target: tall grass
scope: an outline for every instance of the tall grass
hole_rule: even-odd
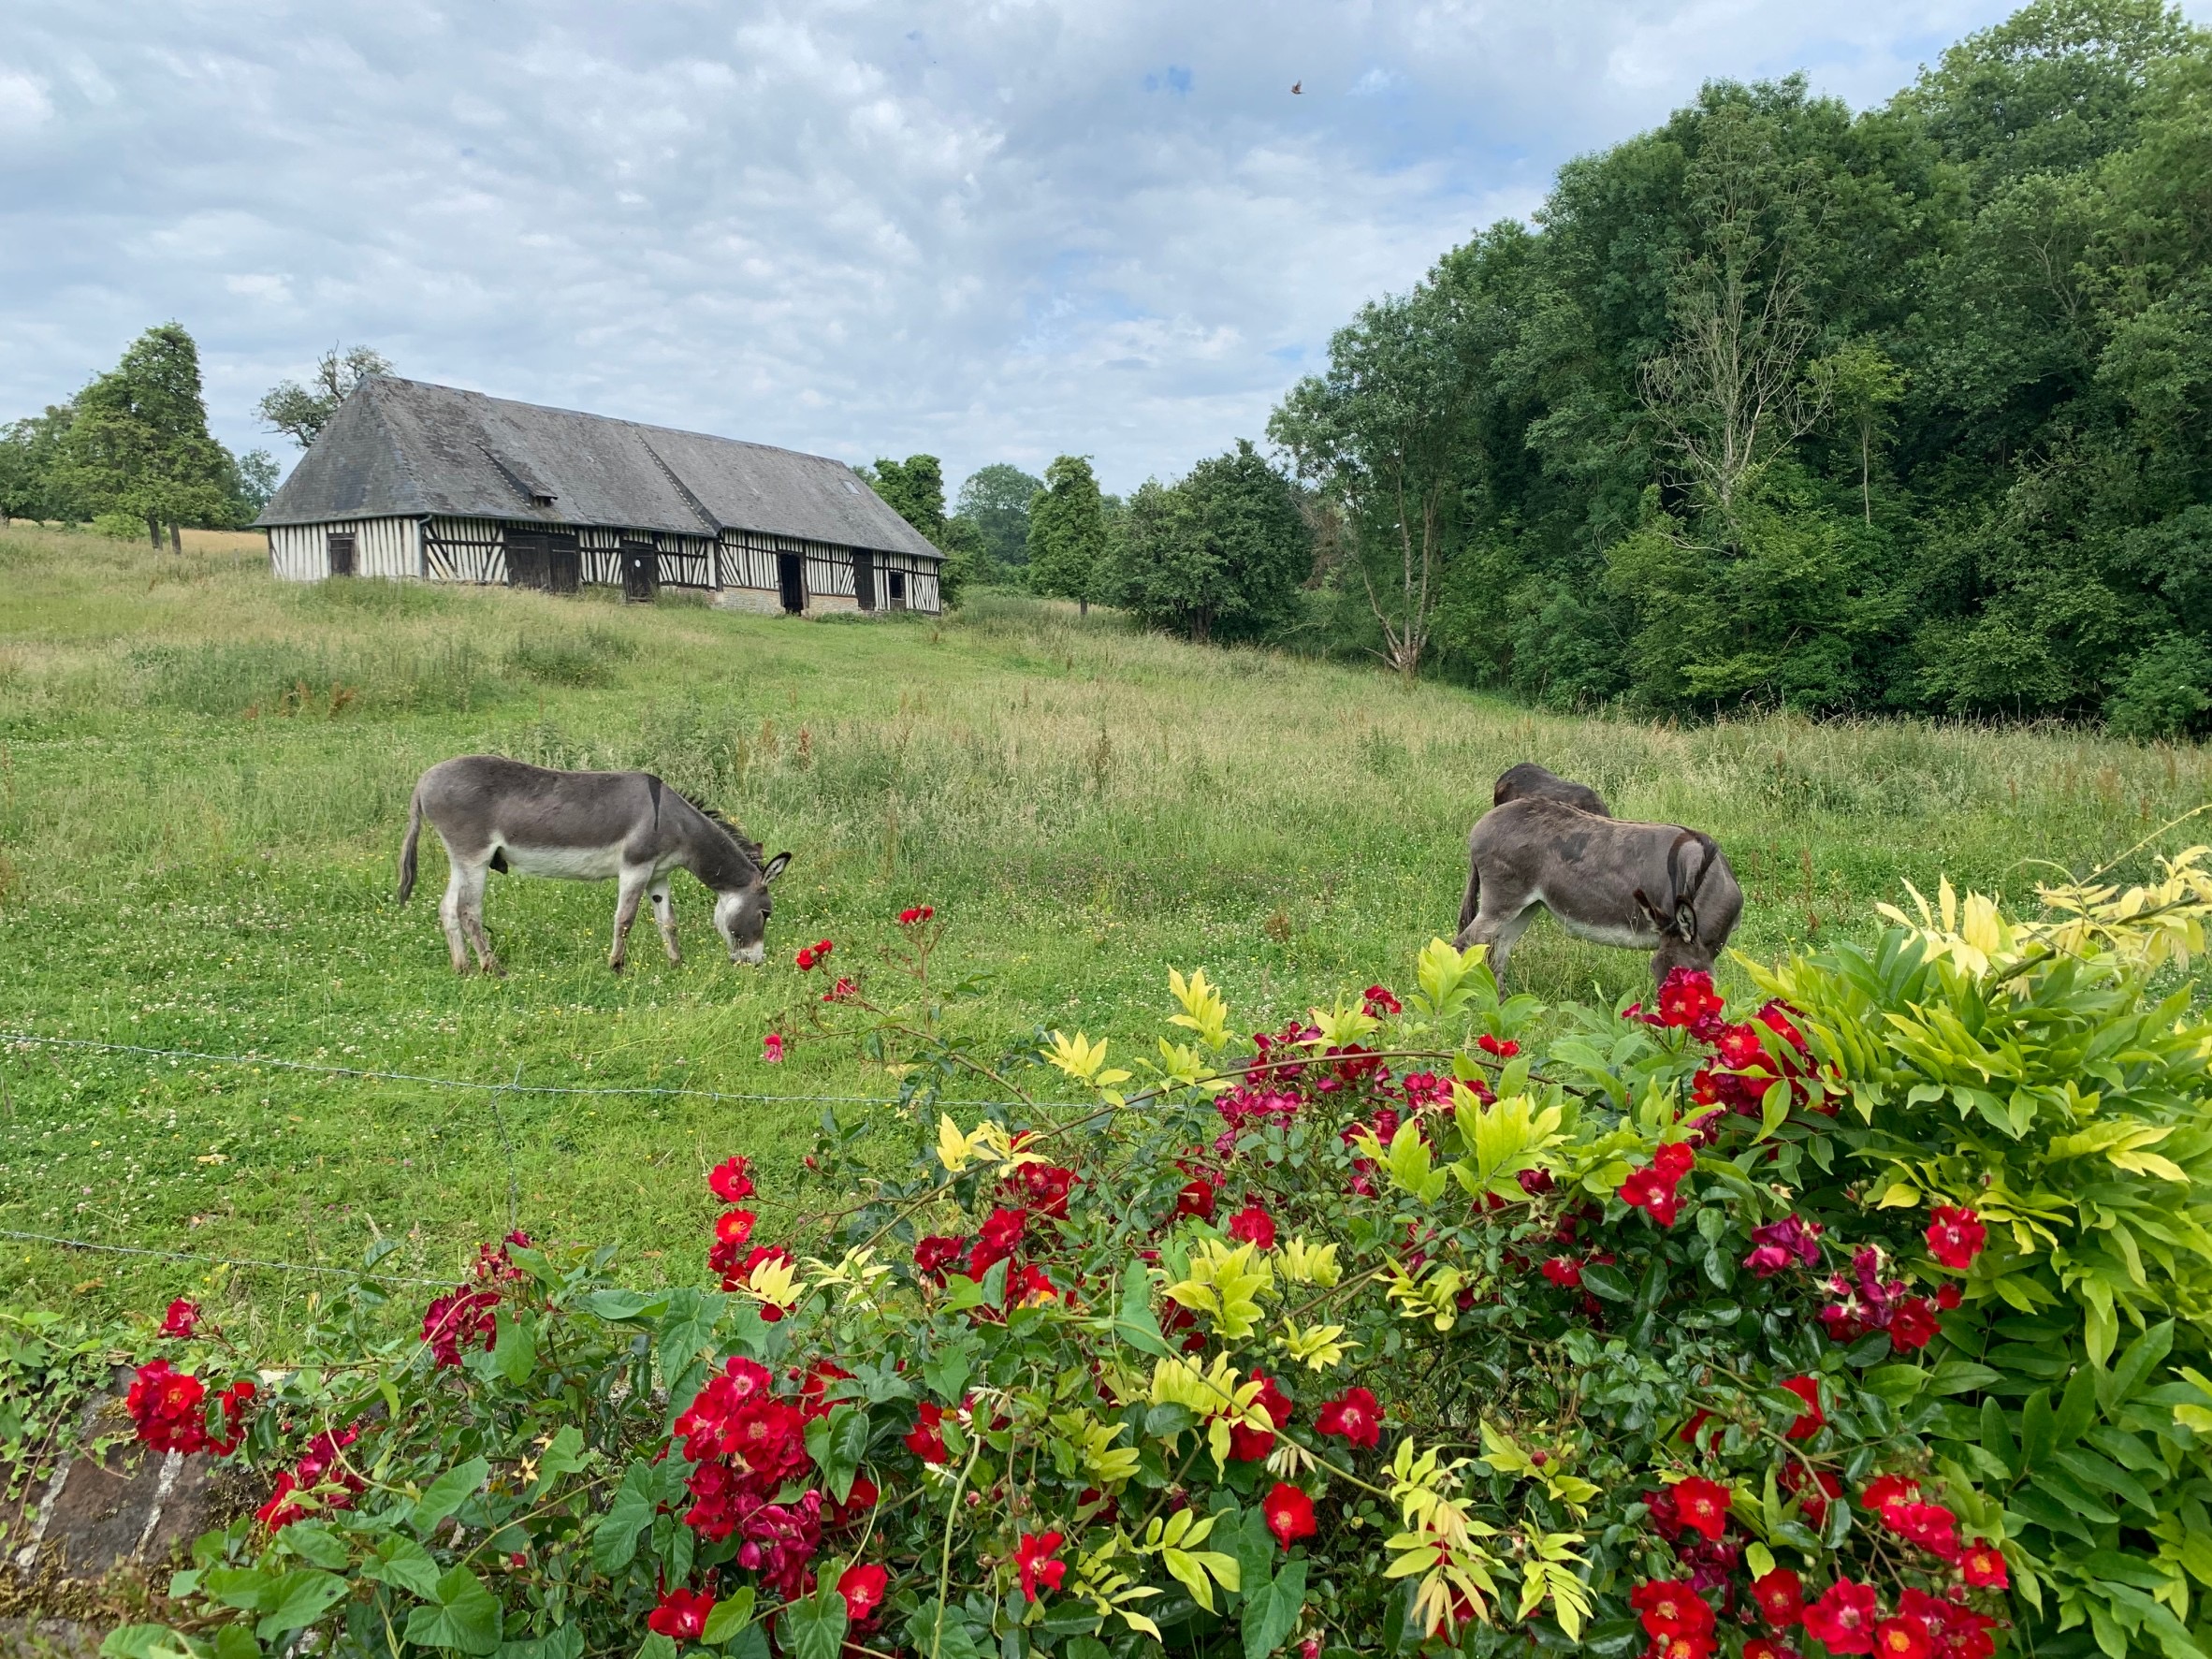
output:
[[[1750,900],[1737,944],[1761,957],[1870,928],[1872,903],[1942,876],[2020,898],[2048,866],[2088,870],[2212,795],[2204,749],[2134,748],[2079,731],[1765,719],[1691,728],[1569,718],[1256,650],[1202,650],[1026,598],[995,597],[953,620],[829,627],[682,606],[625,607],[536,594],[360,583],[289,589],[238,551],[171,556],[48,532],[0,536],[0,854],[15,876],[0,905],[0,1026],[498,1080],[657,1082],[781,1095],[886,1093],[894,1081],[837,1044],[799,1044],[779,1071],[761,1065],[762,1033],[802,1029],[816,989],[788,967],[793,941],[827,936],[864,963],[902,904],[929,901],[953,921],[945,968],[990,981],[953,1020],[986,1053],[1057,1026],[1119,1037],[1152,1028],[1166,968],[1207,965],[1249,1026],[1276,1022],[1349,983],[1401,980],[1412,951],[1455,923],[1466,831],[1505,765],[1532,757],[1596,785],[1623,814],[1697,824],[1727,850]],[[347,1258],[378,1230],[437,1272],[466,1241],[503,1223],[507,1173],[483,1111],[449,1097],[85,1057],[5,1057],[21,1121],[0,1120],[0,1227],[183,1245],[220,1224],[226,1250],[287,1259]],[[610,888],[502,879],[487,915],[513,974],[499,983],[452,979],[432,913],[442,855],[426,849],[423,897],[392,905],[393,859],[415,778],[435,760],[473,749],[566,766],[649,768],[797,858],[778,891],[770,969],[735,970],[714,953],[696,887],[677,888],[691,961],[667,967],[646,929],[623,980],[604,969]],[[648,1278],[685,1259],[700,1157],[748,1148],[788,1187],[819,1109],[641,1099],[509,1105],[527,1226],[630,1245]],[[1645,982],[1643,961],[1535,927],[1514,956],[1521,985],[1544,997],[1623,997]],[[83,1195],[95,1139],[142,1160],[127,1189]],[[119,1267],[104,1293],[143,1302],[182,1285],[180,1271]],[[89,1275],[36,1248],[0,1259],[49,1289]],[[241,1318],[278,1288],[245,1280]]]

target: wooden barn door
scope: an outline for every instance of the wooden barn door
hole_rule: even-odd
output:
[[[578,537],[573,533],[551,533],[546,537],[546,587],[555,593],[573,594],[579,590],[581,573],[581,560]]]
[[[857,549],[852,556],[855,598],[858,609],[864,612],[873,611],[876,607],[875,575],[872,553]]]
[[[904,610],[908,608],[908,578],[906,573],[895,571],[887,573],[888,597],[888,608],[895,610]]]
[[[328,575],[335,576],[355,575],[357,570],[357,536],[351,533],[332,533],[327,536]]]
[[[504,536],[507,584],[512,587],[544,589],[548,586],[546,568],[546,538],[539,532],[508,531]]]
[[[651,544],[625,540],[620,546],[622,565],[624,599],[630,603],[648,603],[653,600],[658,583],[658,565],[657,551]]]
[[[795,553],[779,553],[778,558],[779,587],[783,609],[788,613],[796,614],[805,611],[808,599],[803,556]]]

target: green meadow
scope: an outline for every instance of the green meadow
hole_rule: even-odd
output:
[[[761,1159],[764,1221],[823,1202],[800,1168],[824,1106],[805,1097],[895,1096],[899,1077],[837,1037],[808,1035],[824,981],[792,966],[797,945],[830,937],[837,968],[895,991],[895,911],[927,902],[947,921],[934,976],[980,983],[945,1011],[949,1030],[996,1064],[1055,1027],[1150,1043],[1171,968],[1206,967],[1250,1030],[1374,981],[1403,983],[1415,950],[1456,923],[1465,832],[1505,765],[1530,757],[1596,785],[1623,814],[1696,824],[1722,841],[1749,896],[1737,948],[1762,958],[1874,926],[1873,905],[1941,877],[2022,898],[2050,863],[2086,872],[2212,795],[2212,762],[2197,748],[2136,748],[2080,732],[1763,718],[1689,727],[1545,714],[1454,689],[1264,651],[1196,648],[1055,605],[985,595],[951,620],[802,621],[661,604],[365,582],[279,587],[252,536],[197,536],[182,555],[22,525],[0,534],[0,1030],[73,1041],[273,1058],[469,1082],[466,1089],[51,1044],[0,1044],[0,1230],[214,1258],[348,1267],[384,1241],[383,1273],[444,1280],[510,1217],[537,1236],[620,1245],[619,1271],[641,1285],[701,1269],[709,1164],[735,1151]],[[508,977],[456,979],[434,915],[444,856],[426,837],[421,892],[394,903],[395,861],[414,779],[435,760],[478,749],[563,766],[650,768],[795,859],[777,892],[767,968],[732,967],[712,934],[704,890],[678,878],[687,961],[669,966],[647,918],[621,977],[605,968],[613,887],[494,878],[486,914]],[[191,1291],[241,1333],[281,1334],[318,1284],[311,1274],[77,1249],[0,1236],[0,1296],[125,1313]],[[1518,989],[1613,1003],[1646,983],[1642,957],[1578,944],[1540,922],[1515,955]],[[769,1030],[793,1040],[782,1065],[763,1060]],[[1032,1067],[1009,1075],[1046,1099],[1053,1085]],[[531,1085],[672,1092],[544,1095]]]

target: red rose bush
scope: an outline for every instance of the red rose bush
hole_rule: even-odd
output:
[[[1244,1035],[1205,974],[1171,975],[1170,1018],[1149,1058],[1122,1062],[1084,1033],[1050,1032],[1032,1074],[968,1057],[838,951],[843,988],[781,1021],[786,1041],[854,1040],[1036,1104],[978,1109],[921,1090],[910,1112],[824,1123],[803,1171],[732,1147],[701,1177],[691,1283],[626,1289],[614,1255],[507,1239],[408,1321],[401,1344],[368,1287],[324,1318],[315,1362],[223,1385],[219,1334],[178,1309],[129,1405],[149,1447],[249,1459],[269,1502],[200,1543],[171,1588],[172,1624],[118,1637],[118,1654],[235,1659],[242,1641],[572,1659],[593,1653],[1117,1659],[1163,1648],[1213,1654],[1586,1651],[1604,1659],[1989,1659],[1997,1652],[2204,1659],[2212,1400],[2209,1029],[2169,980],[2194,887],[2164,899],[2063,891],[2049,924],[2007,923],[1986,905],[1761,971],[1743,1019],[1708,975],[1681,973],[1619,1013],[1501,999],[1479,955],[1433,942],[1405,987],[1374,983],[1283,1027]],[[893,935],[924,980],[945,920],[913,906]]]

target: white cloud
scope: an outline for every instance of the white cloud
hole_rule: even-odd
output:
[[[1259,431],[1273,402],[1364,298],[1405,285],[1478,225],[1534,208],[1558,161],[1656,123],[1708,78],[1812,70],[1815,86],[1860,104],[1888,94],[1949,38],[2001,15],[2004,0],[1868,0],[1848,8],[1782,0],[1421,0],[1198,7],[1158,0],[1001,4],[543,0],[495,7],[424,0],[121,0],[99,14],[16,1],[0,89],[0,419],[66,394],[147,325],[174,315],[200,337],[218,430],[236,446],[266,442],[247,415],[259,393],[334,342],[366,341],[420,377],[860,458],[933,449],[954,477],[1001,458],[1037,470],[1059,449],[1094,452],[1109,486],[1124,489]]]

